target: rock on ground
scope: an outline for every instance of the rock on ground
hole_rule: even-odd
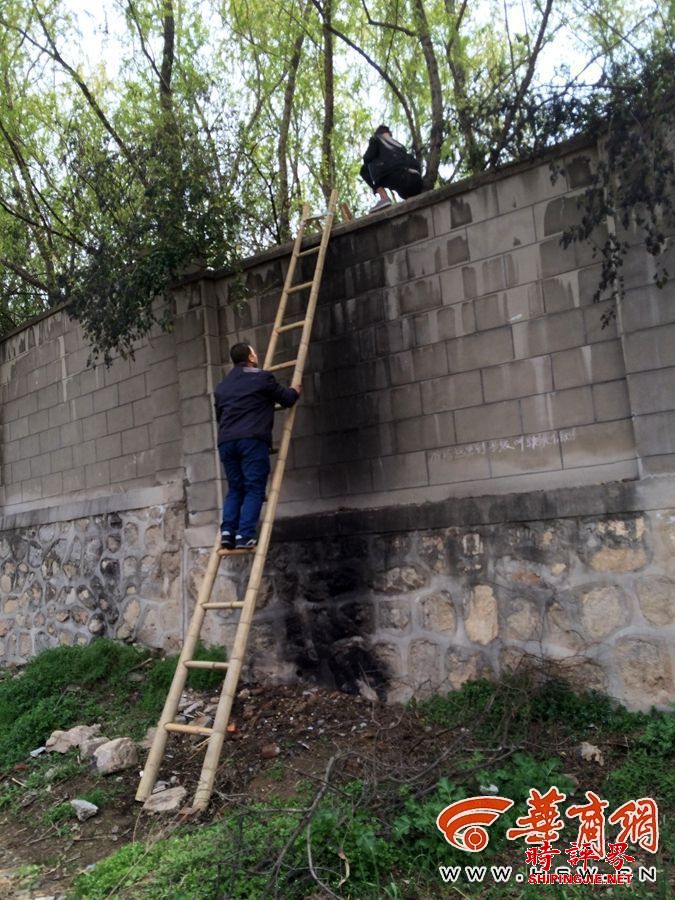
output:
[[[96,749],[93,754],[97,772],[101,774],[108,774],[130,768],[138,764],[137,752],[133,741],[127,737],[109,740]]]

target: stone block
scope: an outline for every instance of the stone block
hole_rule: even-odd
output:
[[[39,434],[40,450],[42,454],[47,454],[61,447],[60,432],[60,428],[55,428],[53,429],[49,429]]]
[[[598,303],[583,309],[584,326],[586,333],[586,343],[591,344],[597,342],[615,339],[618,335],[617,319],[611,315],[611,311],[616,307],[613,300]]]
[[[439,280],[437,276],[433,276],[404,284],[397,289],[396,294],[400,314],[404,315],[442,306],[442,300]]]
[[[177,419],[174,413],[164,416],[159,416],[152,421],[151,429],[152,439],[155,446],[177,439],[181,434],[180,424]],[[199,428],[198,425],[193,427]]]
[[[518,401],[505,401],[503,402],[462,409],[458,409],[455,413],[455,422],[458,441],[462,443],[481,441],[491,438],[498,438],[521,434],[522,428]]]
[[[556,277],[543,280],[542,285],[543,300],[546,313],[553,314],[565,311],[579,306],[579,278],[577,272],[571,272]]]
[[[339,464],[326,467],[322,467],[318,470],[319,476],[320,493],[322,497],[328,497],[343,496],[347,498],[354,494],[368,493],[373,490],[373,478],[371,470],[371,464],[369,460],[356,460],[352,462]],[[309,478],[309,472],[313,471],[313,482],[312,497],[316,497],[316,470],[303,469],[298,472],[306,473]],[[287,499],[292,499],[289,495]]]
[[[379,628],[391,632],[404,633],[408,631],[411,619],[410,604],[408,600],[380,600],[377,605],[377,620]]]
[[[488,441],[488,448],[492,477],[526,474],[534,472],[557,470],[562,468],[559,438],[556,432],[528,434],[513,438],[501,438]]]
[[[195,453],[199,453],[203,450],[208,450],[213,449],[213,433],[209,425],[188,425],[183,431],[183,449],[186,454]]]
[[[151,398],[149,398],[154,406],[154,411],[160,410],[165,414],[172,410],[178,412],[179,406],[177,385],[174,384],[161,388],[154,392]],[[133,404],[134,408],[134,420],[136,423],[136,411],[137,405],[145,401],[139,401]]]
[[[188,482],[193,484],[205,481],[212,483],[216,478],[220,477],[221,471],[221,465],[216,455],[215,448],[213,450],[187,456],[185,460],[185,471]]]
[[[146,373],[142,372],[132,377],[121,381],[118,386],[120,405],[124,405],[141,399],[147,396],[148,392],[146,381]]]
[[[384,356],[411,349],[415,344],[415,337],[412,318],[407,317],[383,324],[375,331],[375,345],[377,354]]]
[[[543,313],[543,305],[540,286],[537,282],[525,285],[475,300],[475,310],[477,329],[482,330],[495,328],[515,322],[539,316]]]
[[[583,215],[583,211],[579,202],[583,194],[556,197],[551,200],[538,204],[534,208],[534,216],[536,224],[538,240],[563,232],[572,226],[580,223]]]
[[[420,625],[424,629],[449,638],[456,633],[457,619],[453,601],[451,595],[446,591],[439,591],[421,598],[419,602],[420,616]]]
[[[60,401],[60,396],[59,385],[53,383],[48,385],[38,393],[38,410],[48,410]]]
[[[413,689],[415,697],[420,698],[430,696],[437,691],[442,679],[441,672],[441,653],[439,645],[427,640],[415,640],[410,643],[408,651],[408,658],[407,665],[409,682]]]
[[[665,454],[675,453],[675,412],[670,411],[639,416],[633,419],[637,446],[642,457],[655,456]]]
[[[616,462],[620,460],[636,458],[636,449],[631,420],[620,420],[573,428],[566,441],[562,443],[563,463],[565,468]]]
[[[643,615],[650,624],[661,627],[671,626],[675,621],[675,580],[664,576],[644,576],[636,582],[635,588]]]
[[[93,488],[102,486],[106,486],[110,484],[110,465],[108,461],[103,461],[99,462],[95,462],[85,466],[85,488]]]
[[[156,447],[154,453],[156,469],[158,473],[163,473],[166,478],[166,470],[171,470],[178,469],[182,463],[182,458],[183,446],[181,440],[164,443]],[[182,479],[183,473],[182,469],[179,474]]]
[[[122,444],[121,435],[118,433],[96,439],[96,458],[98,462],[109,460],[115,457],[119,457],[122,452]]]
[[[576,305],[591,307],[600,301],[612,300],[612,287],[608,286],[602,291],[600,291],[601,275],[602,268],[599,264],[582,268],[578,273],[579,297],[579,303]]]
[[[79,420],[85,419],[94,414],[94,394],[86,394],[82,397],[78,397],[74,400],[73,400],[75,412],[73,418]]]
[[[485,442],[460,445],[442,450],[427,451],[427,455],[430,484],[449,484],[490,478],[490,471],[487,447]]]
[[[595,417],[597,422],[626,418],[630,417],[631,412],[628,388],[626,381],[622,379],[592,386],[593,402]]]
[[[469,299],[482,296],[502,290],[506,287],[506,280],[503,257],[498,256],[473,265],[464,267],[460,270],[462,274],[464,298]],[[463,299],[457,296],[456,300]]]
[[[626,701],[645,710],[650,709],[653,705],[664,706],[672,702],[674,691],[672,664],[666,643],[656,638],[651,639],[626,637],[617,641],[615,647],[618,673],[623,683],[624,689],[623,695]]]
[[[317,485],[319,482],[319,469],[315,466],[309,466],[305,468],[295,468],[285,473],[281,494],[281,502],[313,500],[317,497]]]
[[[372,475],[373,489],[377,491],[390,491],[429,484],[426,457],[423,452],[413,452],[383,457],[372,460]]]
[[[539,281],[541,277],[539,262],[538,247],[535,243],[504,254],[505,287],[510,288]]]
[[[413,382],[402,386],[393,388],[389,394],[393,419],[397,421],[414,417],[419,416],[422,411],[422,404],[420,394],[421,387],[418,383]]]
[[[465,406],[476,406],[482,402],[481,378],[479,372],[467,372],[424,381],[419,387],[421,392],[422,411],[427,415],[461,408]],[[396,405],[394,405],[395,418],[399,418]]]
[[[583,346],[553,354],[552,359],[554,385],[556,389],[568,388],[584,384],[596,384],[621,378],[625,376],[621,346],[617,340],[590,346]]]
[[[521,641],[542,640],[543,626],[543,610],[542,605],[523,598],[515,597],[507,600],[502,606],[500,610],[501,625],[500,632],[501,637],[507,640]]]
[[[442,303],[448,305],[453,305],[465,301],[463,269],[456,267],[440,272],[439,279]]]
[[[524,322],[513,323],[513,340],[516,358],[523,358],[540,355],[575,347],[580,347],[586,343],[582,310],[571,310],[555,315],[550,315]]]
[[[474,261],[508,251],[520,246],[532,244],[535,240],[534,221],[531,207],[527,207],[506,213],[467,228],[467,236],[471,260]]]
[[[415,342],[418,346],[429,344],[472,333],[476,330],[474,308],[474,303],[457,303],[437,310],[433,310],[421,315],[414,317],[414,326]]]
[[[46,431],[48,428],[48,410],[42,410],[42,411],[35,413],[29,417],[29,432],[31,435]]]
[[[21,459],[11,464],[9,478],[6,482],[13,484],[17,484],[23,481],[29,480],[31,476],[31,462],[27,459]]]
[[[43,455],[32,457],[30,460],[30,469],[32,478],[40,478],[40,477],[51,474],[51,460],[49,454],[43,454]]]
[[[128,455],[147,450],[150,446],[150,437],[148,428],[145,424],[126,431],[122,432],[121,436],[122,442],[122,454]]]
[[[617,586],[613,584],[599,584],[579,589],[579,600],[580,622],[584,633],[591,642],[603,640],[611,634],[629,623],[631,618],[631,610],[625,593]]]
[[[502,365],[485,368],[482,373],[483,387],[486,403],[526,396],[533,394],[545,394],[551,391],[553,386],[551,360],[549,356],[540,356],[527,359],[504,363]]]
[[[117,485],[137,478],[137,471],[136,460],[134,456],[124,456],[110,460],[110,480],[112,485]]]
[[[154,419],[155,411],[159,408],[156,400],[152,397],[146,397],[132,403],[134,426],[137,428],[148,424]],[[167,409],[174,409],[176,405],[172,403]]]
[[[594,419],[594,412],[591,388],[587,386],[561,391],[556,391],[521,399],[521,413],[524,432],[531,433],[549,431],[554,429],[593,423]]]
[[[446,348],[446,343],[443,342],[424,346],[389,357],[389,371],[392,385],[399,385],[445,375],[448,371],[448,364]]]
[[[50,408],[48,412],[48,422],[50,428],[57,428],[71,420],[70,411],[70,404],[66,403],[58,403],[58,404]]]
[[[445,658],[445,683],[454,690],[459,690],[467,681],[473,681],[483,678],[489,678],[494,675],[488,659],[483,653],[459,649],[451,647],[447,652]]]
[[[118,432],[125,431],[133,427],[134,423],[133,418],[133,405],[130,403],[109,410],[105,413],[107,426],[107,433],[112,434]]]
[[[190,370],[181,372],[178,385],[178,395],[182,401],[192,398],[206,395],[207,391],[206,378],[206,372],[204,368],[195,368]]]
[[[675,321],[675,306],[667,289],[660,289],[653,284],[626,291],[622,303],[622,327],[625,334],[647,328],[655,327]]]
[[[466,236],[463,232],[459,232],[450,238],[445,237],[437,240],[425,242],[408,248],[406,252],[407,262],[407,277],[412,279],[436,274],[451,265],[468,259],[468,250],[466,242]]]
[[[675,367],[633,374],[628,376],[628,383],[633,414],[640,415],[671,410],[675,408]]]
[[[395,424],[394,428],[396,449],[398,453],[405,453],[450,445],[455,443],[454,422],[452,412],[443,412],[405,420]]]
[[[215,482],[203,482],[196,484],[188,484],[186,488],[187,506],[189,512],[203,511],[217,509],[219,506],[218,494]]]
[[[40,448],[39,437],[36,433],[27,437],[21,439],[18,443],[20,455],[20,458],[31,458],[40,454]]]
[[[566,179],[562,176],[552,180],[550,167],[546,165],[539,165],[517,174],[513,174],[497,182],[496,186],[500,212],[504,213],[511,210],[532,205],[534,198],[548,198],[557,196],[567,191]]]
[[[178,371],[176,367],[176,359],[169,357],[169,359],[165,359],[150,366],[146,375],[146,382],[149,394],[169,385],[175,384],[178,380]]]
[[[447,342],[448,362],[450,373],[481,369],[512,360],[514,356],[512,332],[510,327],[505,327],[454,339]]]
[[[96,390],[93,397],[94,411],[98,413],[104,412],[119,405],[119,398],[118,385],[114,384],[104,388]]]
[[[15,441],[25,437],[29,435],[29,421],[28,417],[23,417],[6,423],[5,428],[6,440]]]
[[[85,442],[105,436],[108,432],[106,412],[101,412],[85,419],[82,423],[82,438]]]
[[[488,585],[476,585],[465,600],[463,611],[465,633],[469,640],[486,646],[498,636],[498,621],[497,602],[492,588]]]
[[[63,477],[61,473],[53,473],[43,478],[42,479],[42,496],[46,498],[48,497],[61,496],[63,489]]]

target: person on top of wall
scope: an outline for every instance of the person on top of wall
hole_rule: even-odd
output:
[[[405,147],[394,139],[387,125],[380,125],[370,139],[368,147],[364,155],[360,175],[379,198],[369,212],[375,212],[392,204],[386,193],[385,188],[395,191],[404,200],[420,194],[423,190],[419,162],[406,151]]]
[[[302,386],[283,387],[271,373],[258,368],[258,358],[254,349],[246,343],[237,343],[229,351],[234,367],[215,389],[214,400],[218,430],[218,449],[228,483],[228,492],[224,502],[221,526],[221,548],[226,549],[252,549],[257,545],[256,530],[265,494],[270,467],[269,452],[271,446],[275,403],[288,408],[297,402]]]

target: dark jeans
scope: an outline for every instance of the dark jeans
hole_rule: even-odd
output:
[[[396,192],[404,200],[422,193],[422,181],[420,173],[413,169],[401,168],[388,173],[382,177],[377,187],[387,188]]]
[[[255,538],[257,525],[265,495],[267,480],[270,471],[269,450],[267,443],[262,440],[251,438],[223,442],[218,449],[228,483],[228,492],[224,502],[221,531],[227,531],[246,540]]]

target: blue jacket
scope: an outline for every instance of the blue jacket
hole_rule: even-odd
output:
[[[217,386],[214,393],[215,412],[218,424],[218,445],[226,441],[248,438],[256,438],[264,441],[271,447],[275,402],[284,407],[292,407],[300,396],[295,389],[282,386],[271,373],[260,369],[236,364],[228,375]]]

